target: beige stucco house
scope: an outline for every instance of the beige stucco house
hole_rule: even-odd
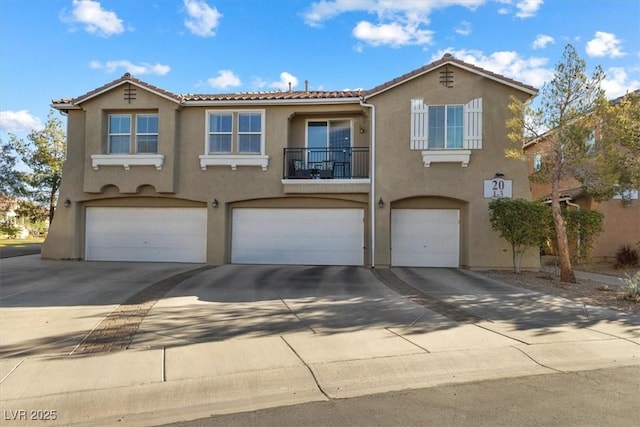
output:
[[[68,146],[59,206],[41,255],[59,259],[162,261],[207,263],[465,267],[475,269],[512,267],[510,246],[490,228],[488,206],[493,197],[531,198],[527,170],[520,161],[506,159],[508,106],[511,95],[524,101],[536,95],[537,89],[448,56],[367,91],[287,91],[212,95],[174,94],[127,75],[76,98],[53,100],[53,107],[68,116]],[[524,268],[538,268],[540,258],[534,249],[523,259]]]
[[[613,259],[623,246],[634,248],[640,246],[640,203],[638,191],[627,191],[614,195],[612,199],[600,202],[583,190],[581,183],[575,179],[565,179],[560,182],[561,202],[565,204],[568,209],[586,209],[598,211],[603,215],[602,232],[597,236],[589,253],[590,258],[606,260]],[[547,154],[551,149],[549,140],[544,136],[531,140],[524,145],[524,151],[527,159],[529,175],[533,175],[540,170]],[[547,200],[550,204],[551,184],[531,182],[532,197],[537,200]],[[599,130],[595,129],[590,140],[586,143],[596,144],[599,137]],[[572,251],[576,252],[579,248],[573,246]]]

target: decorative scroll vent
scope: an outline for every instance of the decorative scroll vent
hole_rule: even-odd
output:
[[[454,75],[452,70],[449,69],[448,66],[445,66],[444,70],[440,71],[440,84],[448,88],[453,88]]]
[[[124,100],[128,102],[130,104],[134,101],[136,100],[136,88],[131,86],[130,83],[124,90]]]

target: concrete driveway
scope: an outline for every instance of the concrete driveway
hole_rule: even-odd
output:
[[[637,366],[640,362],[640,329],[637,318],[625,318],[613,312],[582,307],[561,298],[553,298],[496,282],[471,272],[445,269],[381,269],[375,271],[362,267],[257,266],[43,261],[37,255],[0,260],[0,361],[1,407],[6,408],[55,408],[59,415],[56,424],[125,425],[150,425],[220,414],[446,384],[622,366]]]
[[[54,354],[88,353],[128,348],[141,349],[171,347],[239,338],[253,338],[291,333],[332,334],[369,329],[410,330],[416,332],[443,330],[469,323],[525,342],[535,335],[539,340],[560,338],[559,332],[568,325],[586,327],[604,320],[623,320],[628,324],[637,326],[639,319],[627,318],[612,310],[597,308],[511,286],[469,271],[452,269],[397,268],[374,271],[365,267],[224,265],[219,267],[176,263],[119,263],[48,261],[34,255],[1,260],[0,307],[2,311],[0,353],[3,357]]]
[[[120,321],[132,330],[122,348],[159,348],[230,339],[275,335],[292,332],[331,333],[352,331],[368,328],[402,327],[416,324],[447,325],[451,320],[394,292],[379,281],[368,268],[356,267],[259,266],[226,265],[210,268],[192,264],[75,262],[42,260],[36,255],[2,260],[1,271],[0,308],[2,312],[0,354],[5,357],[41,354],[67,354],[79,351],[78,345],[97,334],[115,329],[114,323]]]

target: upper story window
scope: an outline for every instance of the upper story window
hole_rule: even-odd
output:
[[[238,166],[260,166],[264,172],[268,169],[269,157],[266,153],[265,132],[265,110],[207,110],[206,115],[206,137],[204,154],[199,156],[201,169],[205,170],[212,166],[230,166],[232,170],[237,170]]]
[[[463,142],[463,105],[448,105],[446,106],[429,106],[428,111],[428,149],[440,149],[444,148],[451,149],[457,149],[462,148]]]
[[[238,113],[238,151],[242,153],[261,153],[262,126],[262,115],[259,113]]]
[[[109,116],[109,146],[108,153],[130,153],[131,128],[131,115],[114,114]]]
[[[156,153],[158,148],[158,116],[155,114],[136,115],[136,153]]]
[[[108,154],[157,153],[158,145],[158,114],[109,114],[108,144]],[[134,144],[132,144],[132,135],[135,135]],[[132,124],[136,125],[132,129]]]
[[[231,151],[233,117],[231,113],[215,113],[209,115],[209,153],[230,153]]]
[[[538,172],[541,170],[542,166],[542,154],[538,152],[534,154],[533,163],[533,168],[534,172]]]
[[[234,153],[249,154],[264,154],[264,114],[261,112],[249,111],[250,112],[239,111],[237,112],[210,112],[208,115],[208,154],[230,154]]]
[[[107,154],[91,154],[92,164],[93,169],[97,170],[104,166],[121,166],[128,170],[133,166],[154,166],[158,171],[162,169],[165,156],[158,153],[159,129],[159,123],[158,114],[153,113],[127,114],[108,114],[108,127]]]
[[[439,105],[426,105],[423,99],[411,99],[411,149],[420,150],[465,149],[482,149],[482,98],[477,98],[465,104]]]

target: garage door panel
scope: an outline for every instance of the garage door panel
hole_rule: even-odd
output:
[[[459,210],[455,209],[393,209],[392,214],[392,264],[398,266],[449,267],[459,267]]]
[[[363,209],[234,209],[233,214],[232,245],[232,263],[267,264],[346,265],[362,265],[364,240]]]
[[[120,261],[190,262],[206,262],[206,209],[198,208],[87,208],[86,229],[86,252],[85,256],[86,260]]]

